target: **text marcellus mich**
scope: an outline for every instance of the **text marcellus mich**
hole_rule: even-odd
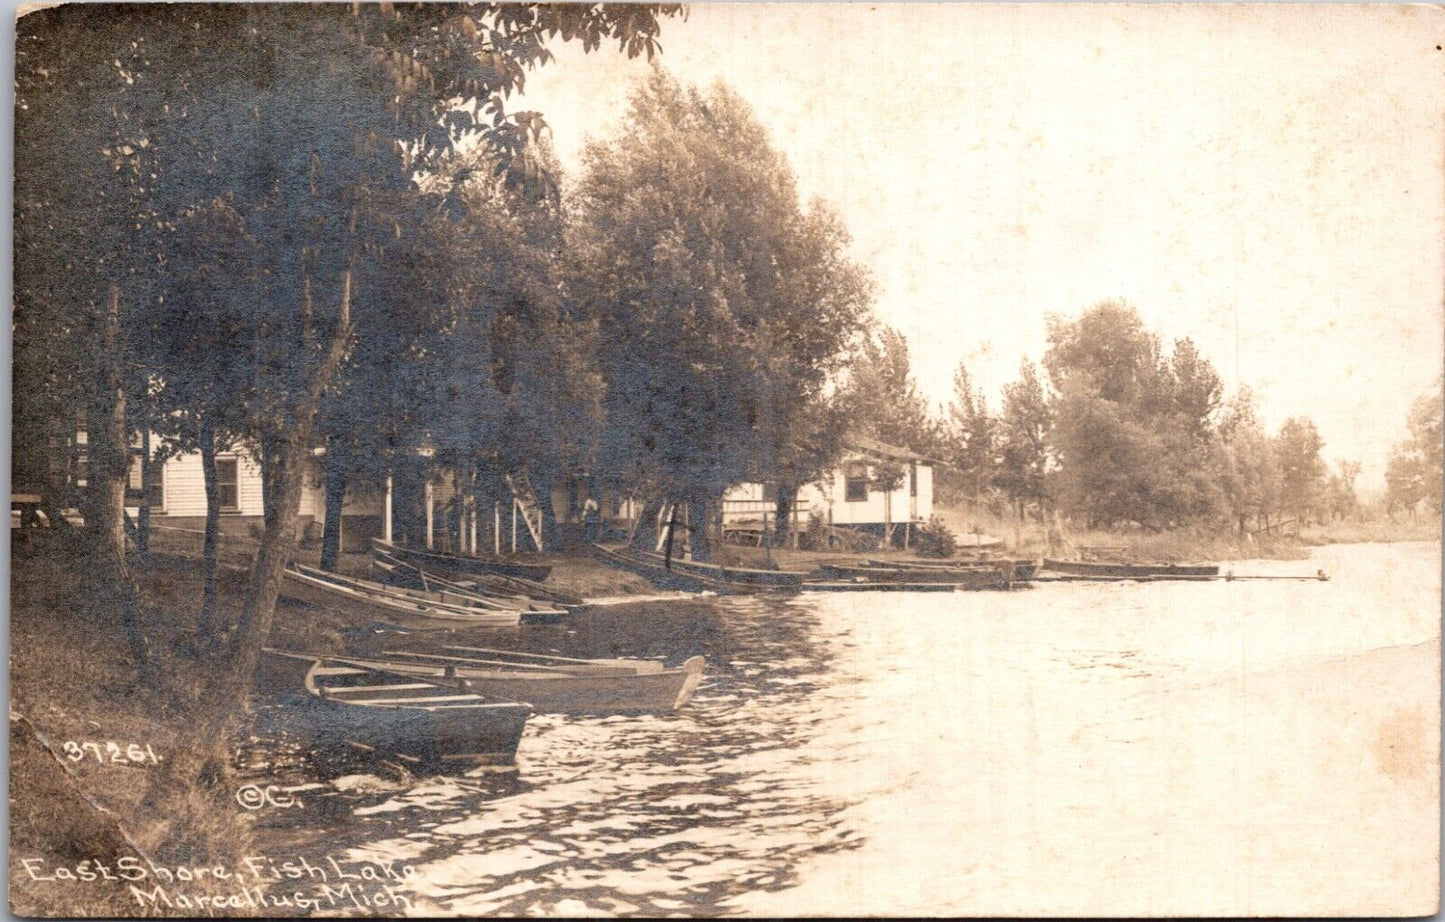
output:
[[[409,865],[386,861],[351,861],[328,856],[314,863],[302,856],[276,859],[265,856],[247,856],[235,867],[225,865],[171,866],[157,865],[138,857],[126,856],[110,861],[87,859],[74,864],[57,865],[40,858],[23,858],[19,863],[32,881],[62,885],[79,885],[111,881],[126,886],[139,906],[149,910],[178,909],[205,913],[230,909],[260,910],[286,908],[307,912],[327,908],[390,909],[401,911],[413,908],[411,899],[398,888],[410,882],[416,871]]]

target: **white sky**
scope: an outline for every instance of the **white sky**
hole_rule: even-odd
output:
[[[1103,298],[1124,298],[1161,336],[1194,338],[1232,390],[1236,375],[1257,392],[1271,426],[1296,413],[1312,417],[1325,439],[1327,457],[1363,461],[1366,488],[1381,484],[1385,455],[1404,432],[1409,404],[1441,374],[1445,137],[1445,13],[1428,7],[1282,6],[1014,6],[817,4],[692,5],[689,20],[664,23],[662,64],[685,81],[705,85],[722,79],[751,103],[796,170],[802,193],[825,197],[840,211],[855,239],[855,254],[878,278],[877,315],[907,334],[918,384],[934,401],[948,400],[954,366],[964,359],[993,406],[1023,357],[1042,357],[1047,313],[1074,315]],[[586,138],[619,130],[629,87],[648,67],[608,49],[590,55],[559,45],[557,62],[530,75],[526,96],[510,105],[544,112],[564,167],[575,172]]]

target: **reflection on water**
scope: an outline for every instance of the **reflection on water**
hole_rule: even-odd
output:
[[[316,764],[267,728],[249,757],[256,779],[301,786],[302,808],[258,813],[258,840],[270,853],[328,853],[352,859],[407,862],[419,872],[411,892],[421,908],[454,914],[691,914],[742,912],[967,912],[1006,882],[1030,888],[1029,873],[1066,864],[1087,875],[1100,869],[1066,857],[1069,843],[1085,849],[1107,819],[1118,819],[1121,837],[1167,820],[1156,807],[1130,800],[1127,787],[1162,783],[1149,753],[1189,709],[1181,706],[1243,671],[1438,637],[1438,545],[1320,552],[1333,582],[1057,584],[1014,593],[804,595],[792,598],[725,598],[600,609],[571,623],[475,639],[565,655],[651,657],[675,664],[698,652],[708,657],[708,675],[691,704],[677,715],[591,718],[539,715],[529,721],[514,774],[409,781],[363,760],[327,766],[319,784]],[[1235,572],[1313,572],[1314,562],[1236,564]],[[870,906],[853,899],[857,889],[883,897]]]

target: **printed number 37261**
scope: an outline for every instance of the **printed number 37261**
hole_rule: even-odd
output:
[[[142,763],[159,764],[159,759],[150,745],[130,744],[122,748],[120,744],[113,742],[84,742],[66,741],[63,746],[66,756],[73,762],[83,761],[90,753],[99,763]]]

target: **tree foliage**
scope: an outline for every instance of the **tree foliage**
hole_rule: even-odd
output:
[[[847,238],[839,222],[821,206],[801,207],[791,171],[748,106],[725,86],[701,93],[657,71],[632,96],[625,132],[589,147],[577,192],[568,287],[582,317],[596,325],[598,364],[607,389],[600,465],[609,475],[659,495],[688,498],[706,507],[730,485],[746,479],[806,480],[837,448],[841,421],[827,400],[827,387],[859,334],[871,291],[866,275],[846,257]]]

